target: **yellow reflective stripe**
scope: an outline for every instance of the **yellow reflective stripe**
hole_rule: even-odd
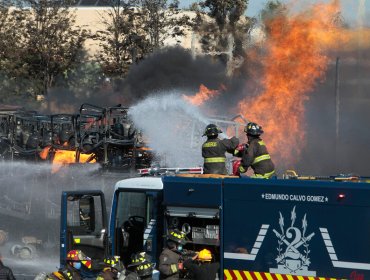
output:
[[[210,158],[205,158],[204,161],[206,163],[217,163],[226,162],[226,158],[224,157],[214,157]]]
[[[262,155],[255,158],[252,164],[253,165],[262,161],[265,160],[271,159],[270,155],[268,154],[264,154],[266,155]]]
[[[239,172],[243,173],[247,172],[246,171],[244,167],[240,165],[239,168]]]
[[[177,272],[178,268],[177,270],[177,264],[171,264],[170,269],[171,267],[171,271],[174,273]]]
[[[206,148],[213,147],[217,147],[217,142],[207,142],[203,144],[203,147]]]
[[[258,140],[258,144],[261,146],[265,146],[265,144],[263,140],[259,141]]]
[[[78,244],[82,241],[78,238],[75,238],[74,241],[75,244]]]
[[[180,238],[180,239],[185,238],[185,234],[178,234],[174,232],[172,232],[171,235],[175,237]],[[140,259],[143,260],[144,260],[144,258]]]
[[[274,171],[268,173],[262,174],[255,174],[252,176],[250,177],[255,178],[262,178],[269,179],[275,172],[275,170],[272,170]]]

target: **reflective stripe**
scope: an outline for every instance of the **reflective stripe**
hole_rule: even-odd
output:
[[[210,158],[205,158],[204,161],[206,163],[219,163],[226,162],[226,158],[224,157],[214,157]]]
[[[274,171],[268,173],[262,174],[255,174],[252,176],[250,177],[255,178],[260,178],[269,179],[275,172],[275,170],[272,170]]]
[[[265,160],[271,159],[270,155],[268,154],[264,154],[266,155],[262,155],[255,158],[252,164],[253,165],[262,161]]]
[[[206,148],[213,147],[217,147],[217,142],[207,142],[203,144],[203,147]]]
[[[239,172],[241,173],[245,173],[246,171],[244,167],[240,165],[239,168]]]
[[[259,141],[258,140],[258,144],[261,146],[265,146],[265,144],[263,140]]]
[[[172,273],[174,273],[178,271],[177,266],[177,264],[171,264],[170,266]]]

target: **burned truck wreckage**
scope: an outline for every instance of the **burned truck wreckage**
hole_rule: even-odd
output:
[[[75,163],[98,162],[104,167],[115,168],[141,168],[149,166],[152,158],[150,151],[145,146],[141,133],[134,126],[127,114],[128,108],[119,106],[104,108],[89,104],[82,104],[78,114],[67,114],[47,115],[39,114],[34,111],[28,111],[21,109],[12,110],[0,108],[0,158],[6,160],[28,160],[37,161],[46,160],[53,161],[57,151],[71,151],[74,156]]]
[[[128,108],[117,106],[104,108],[89,104],[82,104],[77,114],[59,114],[47,115],[13,106],[0,107],[0,178],[1,182],[0,199],[0,251],[4,251],[21,259],[31,259],[42,254],[43,249],[52,247],[56,248],[59,224],[60,209],[59,204],[61,188],[73,190],[84,185],[88,187],[95,187],[99,186],[109,193],[111,187],[118,178],[130,177],[138,169],[150,166],[152,159],[152,153],[143,140],[141,132],[135,128],[128,116]],[[69,166],[63,173],[54,167],[66,164]]]

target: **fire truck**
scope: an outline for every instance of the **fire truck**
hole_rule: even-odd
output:
[[[190,174],[173,174],[156,177],[149,176],[125,179],[115,183],[113,198],[109,207],[110,217],[108,222],[104,194],[99,190],[62,192],[61,204],[60,258],[61,266],[65,265],[67,252],[72,249],[80,249],[94,260],[102,259],[105,255],[119,255],[126,265],[132,253],[145,250],[158,264],[158,258],[165,243],[168,230],[175,228],[185,231],[188,241],[185,248],[194,252],[206,248],[210,250],[220,264],[219,279],[370,279],[370,203],[370,186],[367,178],[351,177],[301,177],[291,173],[283,178],[266,180],[228,176],[197,174],[199,170],[189,169]],[[81,211],[89,216],[88,220],[80,218]]]

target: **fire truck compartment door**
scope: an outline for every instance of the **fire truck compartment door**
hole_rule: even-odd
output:
[[[60,248],[60,252],[61,264],[64,264],[66,255],[69,250],[80,249],[89,257],[93,259],[102,259],[104,256],[107,238],[107,224],[106,209],[104,195],[101,191],[72,191],[70,192],[63,192],[61,204],[62,208],[61,215]]]
[[[221,198],[222,180],[218,179],[209,178],[205,179],[203,178],[187,177],[183,177],[169,176],[163,178],[164,194],[164,204],[170,206],[187,206],[207,208],[218,208],[221,204]]]
[[[180,207],[173,207],[169,206],[166,210],[166,214],[169,216],[174,217],[192,217],[210,219],[219,218],[219,210],[217,209],[203,208],[198,208],[190,207],[192,208]]]

